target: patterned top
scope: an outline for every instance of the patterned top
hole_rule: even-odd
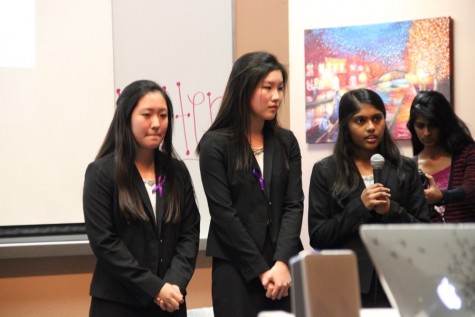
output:
[[[460,154],[453,156],[451,166],[447,189],[442,190],[443,196],[443,204],[447,205],[444,214],[445,222],[450,223],[471,222],[475,222],[475,144],[470,144],[465,147]],[[431,219],[434,222],[443,222],[441,217]]]
[[[436,182],[438,187],[442,190],[446,190],[448,187],[448,182],[449,184],[451,166],[448,166],[442,170],[433,174],[432,176],[433,176]],[[445,204],[439,204],[434,206],[434,209],[436,212],[431,213],[431,220],[434,222],[440,222],[438,221],[441,217],[443,222],[446,222],[444,217],[446,208]]]

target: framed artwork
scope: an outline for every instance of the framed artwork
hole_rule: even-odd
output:
[[[358,88],[368,88],[378,93],[385,103],[387,115],[386,123],[394,139],[410,139],[410,133],[406,128],[411,102],[419,90],[436,90],[442,92],[450,101],[452,76],[452,44],[451,19],[447,17],[436,18],[357,26],[305,30],[305,72],[306,140],[308,144],[336,142],[338,130],[338,106],[340,97],[347,91]]]

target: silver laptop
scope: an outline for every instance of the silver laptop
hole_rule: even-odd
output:
[[[321,252],[309,251],[303,251],[290,260],[290,265],[293,283],[291,290],[291,297],[292,313],[297,317],[359,317],[359,313],[361,304],[356,255],[350,250],[326,250]]]
[[[384,289],[393,307],[397,308],[402,317],[475,317],[475,224],[392,224],[390,225],[361,225],[360,230],[360,235],[376,268]]]

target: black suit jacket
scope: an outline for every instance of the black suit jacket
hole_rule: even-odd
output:
[[[144,184],[139,172],[135,169],[135,181],[149,219],[126,221],[119,213],[117,188],[114,179],[114,156],[110,154],[91,163],[86,171],[83,195],[83,204],[86,228],[91,247],[97,258],[97,262],[90,289],[91,296],[134,305],[149,305],[166,282],[178,285],[183,295],[194,271],[199,243],[199,230],[200,216],[196,205],[190,176],[184,164],[177,161],[173,161],[173,168],[177,168],[177,180],[180,186],[181,220],[177,223],[166,223],[162,220],[168,194],[165,182],[163,199],[157,196],[158,225]]]
[[[335,181],[335,174],[338,167],[333,155],[316,163],[313,168],[310,182],[308,223],[311,247],[322,249],[351,249],[357,254],[361,291],[366,294],[369,289],[374,267],[359,236],[359,228],[361,224],[372,223],[406,223],[429,222],[429,211],[415,164],[410,159],[404,158],[403,170],[405,175],[404,180],[400,181],[396,172],[396,168],[387,162],[383,166],[381,178],[383,184],[391,190],[390,212],[384,217],[379,216],[365,207],[361,199],[361,193],[366,187],[361,177],[358,189],[342,202],[332,199],[332,186]]]
[[[300,234],[303,211],[303,196],[301,176],[301,156],[298,143],[291,131],[279,129],[274,137],[268,132],[264,134],[264,171],[265,191],[262,191],[258,180],[251,169],[238,171],[235,167],[236,146],[233,142],[229,131],[223,130],[207,132],[200,141],[200,171],[211,217],[207,245],[207,255],[227,260],[233,262],[246,280],[251,280],[270,268],[262,254],[268,229],[275,251],[273,260],[287,261],[302,249]],[[257,168],[258,164],[253,155],[253,167]],[[284,150],[287,154],[288,162],[285,158]]]

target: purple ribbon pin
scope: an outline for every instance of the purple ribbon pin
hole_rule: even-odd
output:
[[[162,178],[161,174],[158,178],[158,184],[152,189],[152,193],[156,193],[157,189],[159,191],[159,195],[161,199],[163,196],[163,187],[166,177],[167,176],[163,176]]]
[[[259,168],[253,168],[253,174],[257,179],[259,182],[261,190],[264,191],[265,189],[264,180],[262,176],[262,174]]]

